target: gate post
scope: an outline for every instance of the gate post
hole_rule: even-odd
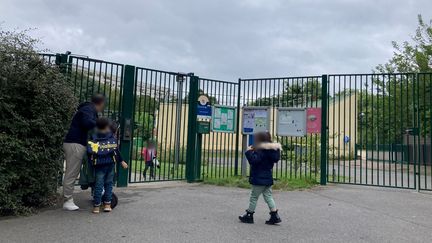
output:
[[[67,61],[72,59],[68,58],[70,53],[70,52],[69,51],[64,54],[61,54],[57,53],[56,56],[55,63],[59,68],[61,73],[66,74],[67,74],[67,70],[69,65],[68,64],[72,61]]]
[[[241,80],[239,77],[238,84],[237,103],[237,107],[236,126],[236,130],[235,155],[235,168],[234,175],[237,176],[238,176],[239,163],[239,150],[240,126],[240,117],[241,97]]]
[[[187,182],[191,183],[196,181],[197,177],[197,167],[196,169],[197,159],[196,157],[197,155],[196,151],[197,147],[197,104],[199,89],[199,77],[192,74],[190,78],[190,84],[188,104],[188,126],[186,158],[186,176]]]
[[[133,141],[133,126],[134,122],[133,118],[134,114],[134,99],[135,77],[135,66],[125,65],[123,75],[123,93],[121,99],[121,103],[120,126],[121,130],[120,141],[120,152],[123,158],[129,165],[127,170],[120,167],[120,163],[117,163],[117,187],[127,187],[128,183],[128,176],[132,166],[131,153],[132,145]]]
[[[322,185],[326,185],[327,179],[327,153],[328,155],[327,146],[327,135],[328,130],[327,125],[327,119],[328,99],[328,95],[327,97],[328,92],[327,87],[328,79],[328,75],[322,75],[322,85],[321,94],[322,98],[321,117],[321,142],[320,165],[320,184]]]

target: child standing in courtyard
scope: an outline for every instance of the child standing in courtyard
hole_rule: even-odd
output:
[[[249,206],[245,214],[239,217],[240,221],[244,223],[254,223],[253,216],[259,196],[263,194],[264,199],[268,206],[270,211],[270,219],[265,224],[276,224],[281,222],[272,194],[273,177],[272,173],[273,165],[280,160],[281,146],[279,143],[272,143],[270,133],[266,132],[261,132],[254,135],[254,145],[249,147],[245,155],[250,165],[250,174],[249,181],[252,186],[252,190],[251,192]]]
[[[143,172],[144,180],[146,180],[146,177],[148,169],[150,169],[150,179],[155,178],[155,168],[153,167],[157,166],[154,162],[157,156],[156,148],[155,144],[152,140],[148,140],[147,143],[147,147],[144,147],[141,152],[142,158],[144,159],[145,163],[145,168]]]
[[[95,182],[93,199],[94,203],[93,213],[99,213],[102,200],[104,205],[104,212],[111,212],[111,204],[114,174],[114,168],[116,163],[121,163],[121,165],[125,170],[128,166],[127,164],[122,158],[119,151],[117,140],[112,133],[110,125],[110,120],[104,117],[97,119],[96,124],[97,130],[88,143],[87,150],[90,162],[94,168],[95,174]]]

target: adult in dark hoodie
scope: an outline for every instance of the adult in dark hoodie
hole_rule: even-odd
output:
[[[272,194],[271,188],[273,184],[273,178],[272,171],[274,164],[280,160],[281,146],[279,143],[273,143],[271,140],[271,135],[267,132],[262,132],[254,135],[254,145],[250,147],[245,154],[246,157],[250,165],[250,176],[249,181],[252,186],[252,191],[251,191],[249,207],[246,211],[246,213],[238,218],[245,223],[253,223],[253,216],[258,198],[262,194],[270,210],[270,219],[265,224],[273,224],[280,223],[281,221],[276,208]]]
[[[85,102],[79,105],[77,110],[73,117],[69,130],[64,140],[63,147],[65,155],[66,165],[63,183],[63,195],[65,199],[63,206],[64,210],[78,210],[79,208],[74,204],[72,196],[75,182],[80,170],[83,158],[86,152],[86,148],[88,137],[88,132],[96,126],[96,121],[98,117],[98,113],[103,111],[105,103],[105,97],[99,93],[92,96],[91,102]]]

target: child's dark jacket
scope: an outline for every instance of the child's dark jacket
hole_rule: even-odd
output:
[[[263,143],[252,150],[248,150],[245,155],[250,165],[250,176],[249,180],[250,184],[254,185],[258,185],[267,186],[273,185],[273,180],[272,169],[275,163],[276,163],[280,160],[281,148],[281,144],[277,143]]]

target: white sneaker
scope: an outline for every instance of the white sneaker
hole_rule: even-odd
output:
[[[67,200],[66,200],[63,205],[63,209],[69,211],[75,211],[79,209],[79,208],[76,204],[75,206],[74,202],[72,198]]]

